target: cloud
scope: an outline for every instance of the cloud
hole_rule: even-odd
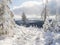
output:
[[[30,16],[30,18],[34,18],[35,17],[36,18],[40,16],[42,15],[40,15],[42,11],[40,10],[43,10],[43,2],[41,0],[40,2],[36,1],[28,1],[23,3],[19,6],[14,6],[13,13],[14,11],[15,15],[20,15],[21,17],[23,10],[29,19]],[[50,10],[50,14],[55,15],[56,11],[56,1],[54,0],[49,0],[49,2],[48,6]]]
[[[45,2],[41,1],[39,2],[37,1],[28,1],[23,3],[19,6],[14,6],[13,10],[15,14],[20,15],[21,15],[21,14],[23,11],[27,14],[34,14],[37,15],[35,14],[40,15],[41,11],[42,9],[43,11],[43,5],[44,7],[43,3]],[[50,3],[50,0],[49,1]]]
[[[41,0],[40,2],[38,1],[30,1],[24,2],[19,6],[14,6],[14,8],[13,9],[16,14],[19,14],[23,11],[25,11],[25,13],[30,14],[35,14],[33,13],[38,14],[40,14],[41,9],[42,11],[44,1]],[[49,1],[50,3],[50,0]]]
[[[33,0],[30,1],[26,0],[28,1],[24,2],[18,6],[13,6],[13,10],[16,9],[24,7],[27,8],[32,7],[36,5],[40,5],[39,6],[43,4],[44,3],[46,3],[46,0],[37,0],[33,1]],[[48,0],[48,2],[52,1],[53,0]]]
[[[34,7],[36,5],[41,5],[42,3],[43,2],[33,1],[28,1],[23,3],[19,6],[13,6],[13,10],[20,8],[26,7],[24,8]]]
[[[22,7],[26,7],[26,8],[35,6],[36,5],[41,5],[42,3],[43,2],[31,1],[27,1],[29,2],[25,2],[20,6]]]

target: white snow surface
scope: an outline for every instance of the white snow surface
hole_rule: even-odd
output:
[[[60,45],[60,33],[59,32],[49,31],[49,30],[45,32],[43,28],[39,28],[41,29],[35,27],[31,27],[27,28],[22,26],[15,25],[17,26],[12,30],[14,31],[14,35],[12,36],[3,37],[5,38],[0,40],[0,45]],[[0,38],[2,38],[1,36]],[[54,30],[54,29],[53,28],[53,30]]]

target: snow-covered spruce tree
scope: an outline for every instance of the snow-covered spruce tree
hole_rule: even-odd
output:
[[[25,13],[23,11],[22,16],[23,25],[26,24],[26,20],[27,20]]]
[[[59,13],[59,9],[58,11],[59,7],[58,0],[56,0],[56,5],[57,3],[56,10],[56,15],[55,20],[52,20],[51,23],[48,21],[45,22],[44,27],[45,25],[44,30],[45,30],[49,29],[48,30],[55,32],[60,32],[60,21],[59,17],[60,19]],[[51,26],[48,26],[49,25]],[[47,29],[46,29],[46,28],[47,28]]]
[[[50,26],[49,19],[48,20],[49,16],[49,12],[48,5],[48,0],[46,0],[46,2],[44,4],[43,16],[44,15],[43,17],[44,21],[43,30],[46,31],[48,30]]]
[[[44,21],[43,29],[45,32],[49,30],[50,24],[48,19],[46,19],[45,23]]]
[[[13,14],[10,10],[9,6],[8,6],[10,2],[11,4],[11,0],[0,0],[0,34],[1,36],[4,35],[8,35],[6,34],[10,35],[13,34],[14,21],[13,20]]]

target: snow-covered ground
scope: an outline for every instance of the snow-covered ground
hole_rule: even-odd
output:
[[[14,31],[14,32],[13,36],[8,36],[3,39],[0,40],[0,45],[60,45],[60,33],[58,32],[51,31],[47,30],[46,33],[43,28],[39,29],[40,28],[31,27],[27,28],[22,26],[15,25],[17,26],[13,29]],[[53,28],[53,30],[54,30],[54,29]]]

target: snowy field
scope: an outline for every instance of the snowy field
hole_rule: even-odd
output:
[[[53,31],[56,29],[52,29],[52,32],[51,30],[43,31],[46,30],[42,28],[40,29],[35,27],[31,27],[27,28],[22,26],[15,25],[17,26],[13,29],[14,31],[14,35],[12,36],[8,36],[3,39],[0,40],[0,45],[60,45],[60,32],[58,31]],[[57,29],[59,29],[58,27]]]

